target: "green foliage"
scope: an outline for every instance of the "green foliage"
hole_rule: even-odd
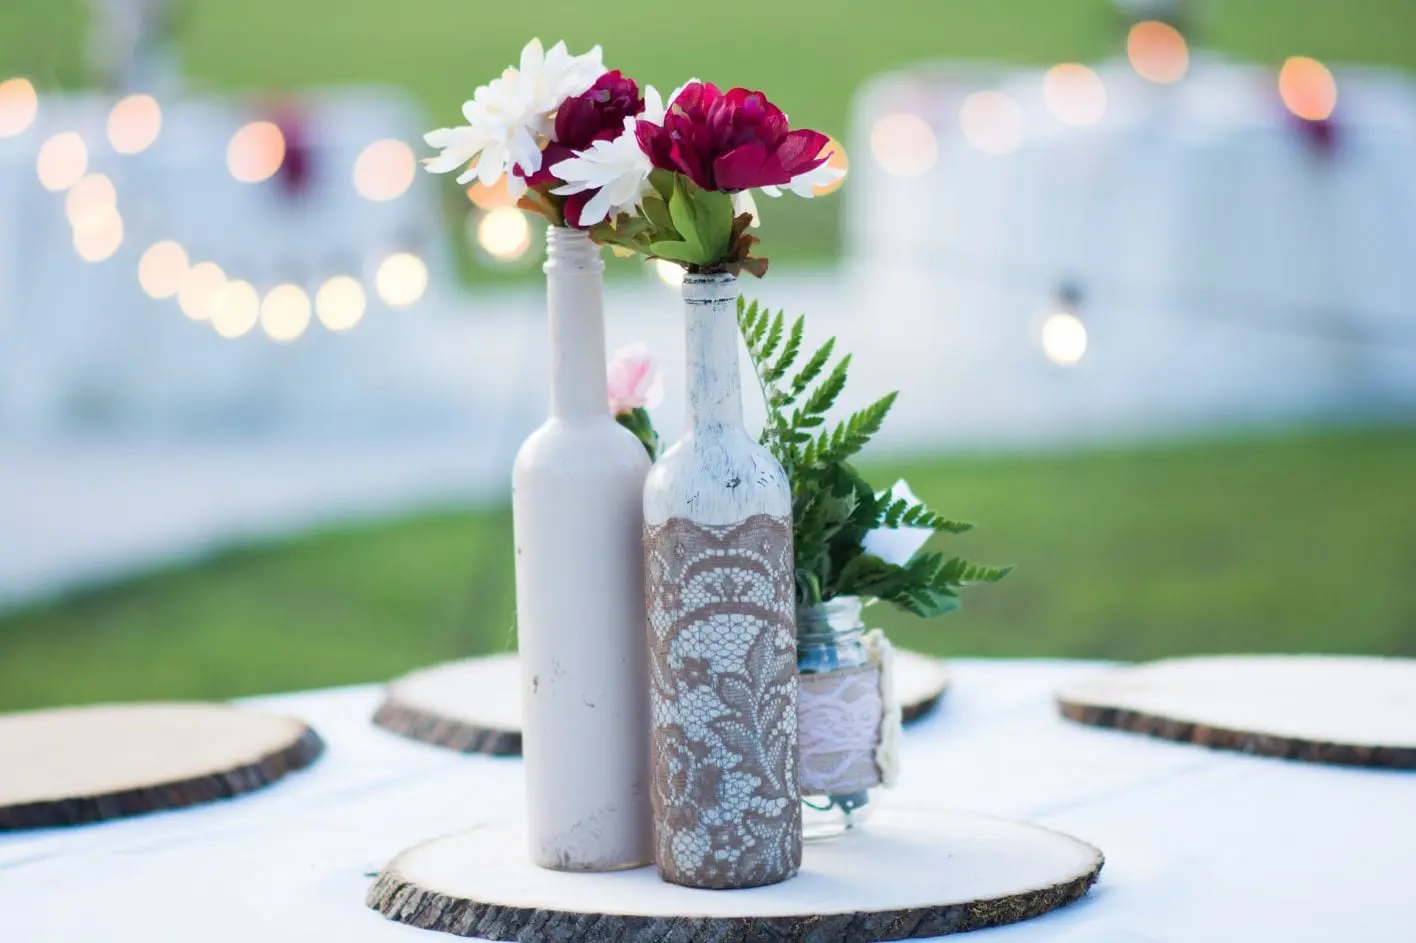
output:
[[[656,169],[649,175],[653,193],[645,197],[641,205],[641,216],[624,214],[591,227],[590,236],[599,244],[616,246],[650,258],[660,258],[679,263],[692,273],[730,272],[735,275],[745,271],[760,277],[767,271],[768,260],[752,256],[751,250],[758,240],[747,233],[752,217],[748,214],[734,216],[731,196],[724,192],[704,190],[682,175]],[[537,208],[528,203],[526,209]]]
[[[943,517],[922,504],[895,497],[892,489],[878,495],[850,464],[883,425],[898,395],[893,391],[828,428],[827,417],[845,388],[851,356],[842,356],[832,365],[836,340],[829,339],[792,372],[802,352],[806,318],[800,316],[788,326],[784,312],[772,312],[740,298],[737,318],[768,408],[762,441],[784,467],[792,487],[797,600],[799,605],[815,604],[845,594],[879,599],[926,619],[958,608],[958,590],[967,585],[1000,581],[1011,568],[982,565],[934,552],[919,552],[901,565],[864,552],[865,535],[879,528],[922,528],[958,535],[972,526]]]

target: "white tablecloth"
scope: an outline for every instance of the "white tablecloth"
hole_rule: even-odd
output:
[[[1055,686],[1097,666],[1073,662],[960,661],[941,711],[905,736],[903,783],[886,801],[1025,818],[1098,844],[1107,858],[1100,882],[1083,901],[1041,919],[960,938],[993,943],[1409,943],[1416,938],[1416,774],[1353,770],[1245,757],[1073,725],[1056,718],[1049,695]],[[386,921],[362,905],[373,874],[397,851],[430,837],[480,822],[518,816],[521,804],[519,760],[463,756],[404,740],[368,725],[379,689],[367,686],[257,699],[254,704],[306,718],[326,739],[329,751],[312,769],[237,801],[89,827],[0,835],[0,942],[171,943],[238,941],[245,943],[432,941],[441,937]]]

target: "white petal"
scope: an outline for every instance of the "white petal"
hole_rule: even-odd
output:
[[[582,211],[580,222],[582,227],[589,227],[606,219],[610,206],[610,200],[606,190],[602,188],[586,204]]]
[[[894,565],[903,566],[924,546],[933,534],[932,529],[917,527],[878,528],[867,533],[862,542],[862,550]],[[904,499],[911,507],[922,503],[902,478],[890,491],[893,500]]]
[[[521,74],[529,74],[539,71],[545,60],[544,50],[539,38],[533,38],[524,47],[521,53],[519,62]],[[560,46],[564,52],[563,42]]]
[[[654,86],[649,85],[644,88],[644,100],[645,104],[639,118],[655,125],[662,125],[666,114],[664,102],[660,94]],[[632,119],[626,119],[628,127]]]

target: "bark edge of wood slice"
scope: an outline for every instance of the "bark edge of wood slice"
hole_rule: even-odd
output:
[[[57,708],[0,715],[0,832],[86,824],[229,799],[258,790],[312,764],[324,751],[324,743],[314,730],[297,719],[236,705],[195,702],[155,702]],[[72,759],[78,750],[86,751],[90,761],[76,764]]]
[[[815,939],[859,943],[938,936],[1009,924],[1037,917],[1081,899],[1098,879],[1104,860],[1100,850],[1071,836],[1026,823],[980,816],[886,808],[858,831],[833,841],[806,844],[802,872],[784,883],[745,891],[696,890],[662,882],[653,867],[601,874],[547,871],[530,863],[520,822],[489,825],[435,839],[401,853],[383,870],[367,892],[366,904],[390,920],[457,936],[495,940],[554,939],[563,943],[615,943],[639,940],[750,940],[774,943]]]
[[[1076,722],[1217,749],[1313,763],[1406,770],[1416,769],[1416,659],[1355,656],[1272,655],[1264,656],[1205,656],[1170,659],[1117,668],[1062,686],[1055,696],[1061,716]]]
[[[448,662],[412,672],[390,682],[371,720],[375,725],[406,738],[462,752],[517,757],[522,751],[518,660],[513,652]],[[937,709],[950,684],[947,668],[943,660],[902,649],[896,656],[897,687],[902,697],[902,720],[906,725],[922,720]]]

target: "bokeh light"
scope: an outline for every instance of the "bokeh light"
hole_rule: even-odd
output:
[[[876,122],[870,133],[870,148],[875,159],[884,170],[893,175],[907,178],[919,176],[933,167],[938,157],[938,142],[931,126],[917,115],[903,113],[884,116]]]
[[[8,138],[17,136],[28,130],[36,118],[38,109],[38,99],[33,84],[26,78],[16,77],[0,82],[0,138]]]
[[[109,115],[107,123],[107,134],[109,142],[116,152],[127,155],[138,154],[150,147],[159,136],[162,125],[162,112],[158,103],[151,95],[139,94],[129,96],[116,103]]]
[[[245,125],[234,134],[228,143],[227,154],[228,171],[239,182],[256,183],[268,179],[278,171],[284,161],[286,148],[284,135],[274,123],[267,121],[259,121]]]
[[[85,174],[88,164],[87,148],[82,138],[76,132],[62,132],[51,137],[41,146],[36,161],[37,172],[41,185],[48,190],[56,192],[66,190],[80,180]]]
[[[965,137],[975,148],[988,154],[1001,155],[1010,153],[1020,146],[1024,138],[1025,116],[1022,108],[1015,99],[1001,91],[982,91],[968,95],[961,105],[959,118],[961,129]]]
[[[116,190],[110,179],[105,174],[94,174],[83,177],[69,189],[65,202],[66,217],[75,230],[99,228],[116,211],[117,199]]]
[[[1311,121],[1321,121],[1330,117],[1336,105],[1338,92],[1335,78],[1327,67],[1317,60],[1303,56],[1294,56],[1287,59],[1281,69],[1279,76],[1279,90],[1284,105],[1297,117]]]
[[[209,319],[216,332],[225,338],[238,338],[248,333],[258,320],[261,307],[261,298],[255,287],[248,282],[241,280],[233,280],[225,283],[214,295],[211,302]]]
[[[1042,333],[1042,345],[1046,357],[1054,363],[1063,366],[1071,366],[1080,361],[1087,351],[1088,340],[1086,328],[1081,320],[1072,313],[1058,312],[1049,316],[1043,324]]]
[[[1178,81],[1186,74],[1189,64],[1188,45],[1183,35],[1174,26],[1158,21],[1143,21],[1132,25],[1127,38],[1127,54],[1133,68],[1142,77],[1152,82],[1166,84]]]
[[[376,202],[391,201],[406,192],[413,182],[417,167],[416,158],[411,147],[403,141],[388,139],[371,143],[360,153],[355,163],[353,177],[356,190],[365,199]]]
[[[823,148],[822,153],[830,153],[825,165],[844,172],[842,176],[830,183],[813,188],[814,196],[821,196],[829,194],[840,188],[845,183],[845,176],[849,169],[849,159],[844,145],[834,137],[830,137]]]
[[[650,263],[657,277],[666,285],[675,289],[680,288],[684,281],[686,274],[685,268],[680,264],[664,259],[654,259]]]
[[[376,273],[376,288],[381,299],[390,307],[399,308],[409,307],[421,299],[428,285],[429,273],[426,265],[418,256],[405,252],[390,254],[379,266]]]
[[[270,339],[280,342],[294,341],[304,333],[311,321],[311,303],[307,294],[301,287],[291,284],[282,284],[269,291],[260,305],[259,318],[262,328]]]
[[[504,174],[493,184],[489,186],[476,181],[467,188],[466,193],[469,200],[480,209],[488,211],[502,207],[514,207],[518,199],[509,193],[507,178]]]
[[[81,258],[88,262],[99,262],[111,258],[121,246],[124,236],[124,227],[122,218],[115,208],[110,208],[107,213],[83,228],[75,228],[73,235],[74,248]]]
[[[499,261],[509,262],[521,258],[529,250],[532,240],[532,230],[525,213],[514,207],[499,207],[486,213],[477,224],[476,237],[479,244],[488,254]]]
[[[178,295],[179,306],[184,315],[195,321],[202,321],[209,318],[213,301],[217,293],[226,282],[226,276],[221,267],[212,262],[199,262],[189,268],[182,282]]]
[[[1050,68],[1044,76],[1043,85],[1044,100],[1049,110],[1060,123],[1076,127],[1086,127],[1098,123],[1105,114],[1107,103],[1105,87],[1099,75],[1088,67],[1075,63],[1061,63]]]
[[[151,297],[159,300],[173,297],[180,291],[187,275],[189,262],[187,254],[183,247],[174,241],[164,240],[151,245],[140,258],[138,269],[139,283],[145,293]]]
[[[316,292],[315,309],[320,322],[329,330],[339,332],[351,329],[361,321],[366,309],[366,298],[364,290],[358,280],[346,275],[330,277]]]

